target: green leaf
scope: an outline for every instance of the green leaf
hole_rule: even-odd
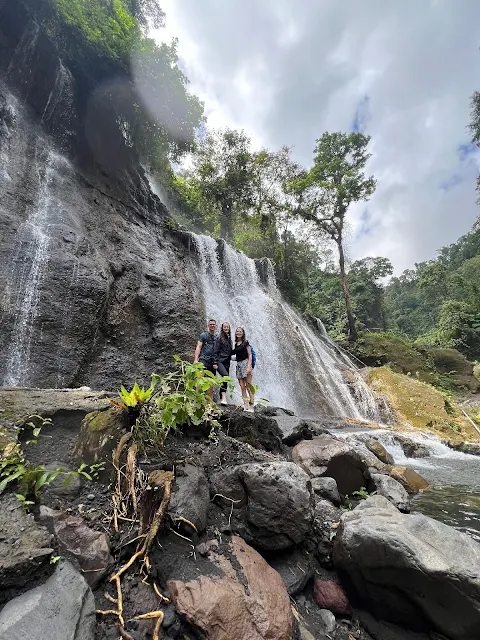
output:
[[[39,436],[41,432],[41,428],[39,427],[33,429],[33,435],[35,438]]]

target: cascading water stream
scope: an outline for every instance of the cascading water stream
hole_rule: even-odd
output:
[[[355,366],[329,339],[327,335],[320,336],[297,314],[283,301],[277,289],[271,264],[264,260],[260,266],[262,284],[254,261],[229,246],[208,236],[192,234],[200,264],[198,275],[205,302],[206,316],[215,318],[218,324],[229,321],[233,331],[238,325],[245,329],[247,337],[257,352],[257,363],[252,381],[259,387],[258,397],[265,397],[272,405],[288,407],[302,414],[314,415],[319,412],[340,416],[358,418],[375,418],[378,412],[375,399],[356,370]],[[344,379],[345,372],[352,379],[350,386]],[[230,372],[234,378],[234,366]]]
[[[42,282],[48,267],[49,253],[49,246],[52,239],[49,229],[54,220],[58,205],[54,193],[53,184],[62,180],[58,165],[66,165],[66,160],[50,150],[37,149],[36,171],[38,187],[37,198],[31,207],[26,219],[19,226],[15,239],[10,277],[6,288],[7,294],[6,306],[13,309],[15,320],[11,339],[6,356],[6,372],[4,386],[16,386],[29,384],[29,363],[32,344],[35,334],[39,330],[38,319]]]

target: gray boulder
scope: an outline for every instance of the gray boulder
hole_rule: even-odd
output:
[[[326,477],[316,477],[311,480],[313,490],[315,494],[329,501],[336,506],[340,506],[341,500],[337,485],[337,484],[334,478]]]
[[[44,577],[52,571],[49,559],[53,551],[53,538],[45,527],[41,526],[36,523],[32,514],[27,514],[18,500],[12,495],[3,495],[0,499],[0,604],[17,594],[19,589],[31,582]]]
[[[211,480],[211,493],[215,496],[215,504],[219,505],[228,516],[232,531],[238,533],[253,545],[268,550],[281,550],[302,542],[311,529],[314,513],[314,497],[308,475],[293,462],[280,462],[256,463],[242,465],[216,473]]]
[[[361,503],[356,509],[342,516],[333,551],[333,559],[337,569],[347,574],[357,599],[378,618],[410,627],[415,630],[434,631],[445,635],[451,640],[477,640],[480,636],[480,545],[468,536],[444,524],[422,515],[402,515],[384,496],[374,496]]]
[[[251,464],[243,466],[240,471],[240,476],[248,496],[248,503],[246,512],[247,528],[245,532],[247,541],[262,548],[275,550],[284,549],[303,541],[311,528],[314,514],[314,499],[308,475],[292,462],[276,462],[264,464]]]
[[[341,495],[351,494],[355,491],[365,486],[369,476],[368,465],[359,453],[355,450],[353,446],[343,441],[327,436],[318,436],[310,440],[301,442],[292,449],[292,459],[297,464],[311,477],[327,476],[335,479]]]
[[[54,573],[44,584],[29,591],[7,603],[0,614],[0,640],[89,640],[94,640],[95,618],[95,602],[92,592],[81,575],[67,561],[61,561],[57,566]]]
[[[302,440],[310,440],[314,435],[318,435],[320,433],[328,433],[328,430],[315,422],[305,420],[296,416],[292,416],[284,413],[279,413],[272,418],[276,423],[281,433],[281,438],[283,443],[289,446],[293,446]]]
[[[175,482],[173,486],[169,507],[169,514],[174,517],[177,516],[185,518],[191,522],[196,526],[198,532],[205,530],[207,523],[207,513],[210,501],[208,480],[202,468],[189,464],[184,464],[186,465],[177,467]]]
[[[409,495],[403,486],[393,478],[389,476],[381,474],[371,474],[371,490],[375,491],[378,495],[385,497],[401,511],[407,514],[410,510]]]

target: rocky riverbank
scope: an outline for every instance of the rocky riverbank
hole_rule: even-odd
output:
[[[139,557],[120,577],[122,603],[118,603],[117,580],[110,581],[141,546],[132,518],[113,520],[112,452],[127,428],[121,410],[106,407],[105,394],[86,391],[42,391],[41,403],[36,390],[3,390],[3,421],[7,435],[28,418],[29,406],[42,416],[53,417],[53,425],[44,427],[36,445],[23,445],[28,459],[73,470],[81,463],[106,462],[98,482],[76,477],[67,487],[60,477],[40,492],[39,502],[29,515],[11,492],[1,496],[0,547],[1,598],[0,639],[40,638],[98,640],[119,638],[119,610],[124,622],[124,638],[212,638],[218,640],[283,640],[297,639],[376,640],[478,639],[480,632],[480,545],[463,533],[425,516],[408,513],[410,495],[427,484],[414,470],[394,466],[383,446],[371,439],[339,438],[337,433],[351,423],[333,419],[304,420],[282,409],[259,408],[251,415],[229,407],[221,416],[222,430],[213,442],[199,429],[168,437],[163,449],[140,457],[136,471],[150,489],[152,504],[163,504],[167,487],[171,488],[167,516],[146,557]],[[128,474],[128,461],[122,461],[121,472]]]

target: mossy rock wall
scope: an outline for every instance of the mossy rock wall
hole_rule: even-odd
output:
[[[373,367],[388,365],[394,372],[412,375],[419,380],[436,386],[454,391],[467,390],[474,392],[479,390],[479,382],[474,375],[473,364],[466,359],[464,355],[456,350],[416,344],[400,336],[388,333],[362,333],[356,343],[348,348],[366,365]]]
[[[430,385],[412,377],[395,372],[385,366],[369,370],[366,379],[368,384],[375,390],[385,395],[399,422],[419,429],[432,431],[454,443],[458,443],[462,441],[480,441],[480,436],[462,415],[454,403],[449,402],[442,393]]]

